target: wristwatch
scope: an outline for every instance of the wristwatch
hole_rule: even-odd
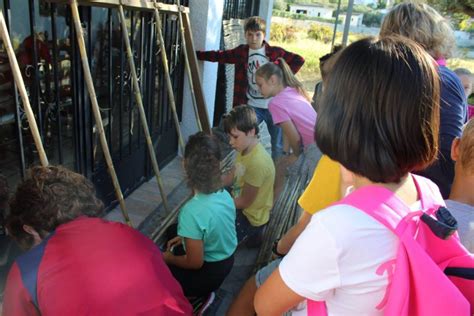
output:
[[[275,240],[272,247],[272,253],[276,255],[276,256],[280,258],[285,256],[285,254],[283,254],[279,253],[277,247],[278,247],[278,243],[280,240],[280,238],[279,238]]]

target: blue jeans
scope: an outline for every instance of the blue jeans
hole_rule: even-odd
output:
[[[271,138],[271,142],[272,158],[275,160],[280,157],[283,153],[283,147],[282,132],[280,127],[274,125],[271,114],[268,109],[258,108],[252,106],[256,113],[258,123],[259,125],[262,121],[266,121],[265,122]]]

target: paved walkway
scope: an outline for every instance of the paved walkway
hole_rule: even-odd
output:
[[[134,227],[139,227],[146,219],[153,212],[158,209],[158,208],[162,202],[162,200],[155,176],[150,180],[143,184],[125,199],[127,210],[131,221]],[[183,160],[179,157],[176,157],[160,171],[165,193],[168,197],[175,189],[181,185],[185,185],[185,177],[181,162]],[[124,222],[119,206],[117,206],[105,216],[106,219],[114,221]],[[171,209],[174,205],[170,205]]]

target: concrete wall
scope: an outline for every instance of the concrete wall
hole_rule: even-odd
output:
[[[190,17],[193,37],[196,50],[218,50],[220,45],[224,1],[203,0],[197,1],[190,1]],[[217,75],[217,63],[204,62],[200,64],[204,94],[208,111],[209,119],[211,123],[214,113],[214,109]],[[184,93],[183,100],[183,116],[181,126],[185,142],[189,135],[194,134],[197,130],[196,120],[193,108],[193,101],[191,97],[187,75],[185,75]]]

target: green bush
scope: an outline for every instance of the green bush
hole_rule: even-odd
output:
[[[271,26],[270,36],[270,40],[273,42],[292,42],[296,40],[296,35],[297,31],[295,27],[291,25],[284,24],[278,23],[272,23]]]
[[[330,27],[313,23],[310,27],[308,31],[308,37],[322,42],[327,43],[331,42],[333,33]]]

